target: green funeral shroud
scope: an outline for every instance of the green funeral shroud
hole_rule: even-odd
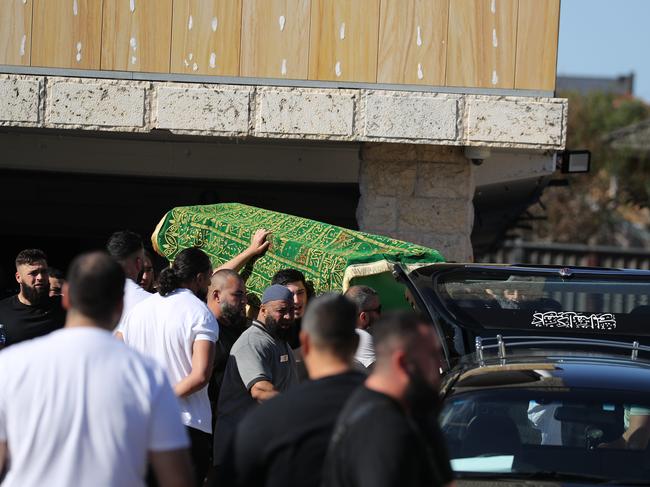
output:
[[[213,205],[178,207],[167,212],[158,225],[152,237],[153,249],[170,261],[185,248],[196,246],[208,253],[215,268],[222,265],[247,248],[255,231],[262,228],[272,231],[269,250],[242,271],[249,292],[259,298],[277,271],[286,268],[299,269],[312,284],[316,294],[328,291],[343,291],[352,285],[365,284],[379,291],[384,309],[408,307],[403,286],[396,282],[391,273],[393,263],[402,263],[409,268],[445,260],[438,251],[414,244],[385,237],[352,230],[308,219],[236,203],[222,203]]]

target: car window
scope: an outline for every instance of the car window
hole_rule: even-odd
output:
[[[541,472],[559,472],[568,475],[589,475],[614,480],[639,481],[650,478],[650,453],[648,442],[650,435],[650,401],[639,400],[639,397],[623,397],[619,392],[591,391],[587,394],[575,389],[564,392],[547,392],[526,389],[517,391],[503,390],[482,391],[457,394],[448,399],[441,414],[441,428],[446,438],[454,470],[463,476],[472,473],[500,473],[505,476]]]
[[[486,272],[468,272],[462,269],[436,276],[430,285],[448,314],[458,323],[477,329],[515,329],[538,332],[585,334],[604,336],[611,335],[650,336],[650,282],[611,277],[590,277],[576,276],[568,279],[553,275],[530,275],[500,271]]]

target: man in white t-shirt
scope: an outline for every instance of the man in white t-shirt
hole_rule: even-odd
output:
[[[0,354],[0,482],[3,468],[7,471],[2,487],[59,486],[142,486],[149,458],[160,486],[187,486],[192,484],[192,473],[187,448],[189,441],[180,419],[178,404],[162,368],[115,340],[111,333],[122,312],[124,277],[122,269],[106,254],[97,252],[79,256],[71,265],[62,301],[68,311],[64,329],[10,348]]]
[[[353,302],[357,308],[357,326],[356,331],[359,338],[359,343],[355,356],[355,361],[361,364],[366,368],[371,367],[375,361],[375,353],[372,335],[368,331],[372,325],[381,316],[381,302],[378,293],[370,287],[363,285],[358,285],[350,287],[345,293],[345,296]]]
[[[212,416],[207,387],[212,373],[216,342],[218,338],[218,323],[202,299],[206,296],[212,269],[208,256],[198,248],[188,248],[178,253],[171,267],[163,270],[159,278],[159,293],[133,307],[116,336],[141,353],[154,359],[165,368],[168,377],[180,402],[182,422],[186,425],[191,442],[191,454],[198,483],[202,482],[208,468],[211,448]]]
[[[139,302],[152,296],[152,294],[146,291],[137,284],[138,277],[144,266],[144,249],[142,239],[139,234],[129,231],[119,231],[112,234],[107,243],[106,247],[109,254],[112,258],[118,262],[124,271],[126,278],[124,288],[124,304],[122,317],[117,327],[118,332],[120,330],[124,319],[130,310]]]

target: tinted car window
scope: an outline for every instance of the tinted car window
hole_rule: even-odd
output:
[[[650,336],[650,282],[608,277],[575,277],[568,279],[553,275],[527,275],[519,273],[497,272],[470,273],[462,269],[434,276],[431,286],[440,304],[453,319],[453,321],[474,329],[524,330],[529,332],[587,334],[603,337],[609,335]]]
[[[515,390],[500,390],[457,393],[447,400],[441,415],[441,428],[447,440],[453,469],[462,477],[485,474],[499,474],[505,477],[552,472],[567,475],[585,475],[618,481],[623,480],[639,482],[650,478],[650,452],[647,447],[650,434],[650,401],[641,399],[639,395],[626,397],[618,392],[569,390],[565,391]]]

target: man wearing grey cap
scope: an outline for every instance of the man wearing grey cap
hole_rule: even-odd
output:
[[[255,406],[288,389],[297,382],[294,355],[286,340],[294,320],[293,295],[289,289],[280,285],[272,285],[264,291],[258,318],[242,334],[233,345],[226,367],[218,400],[218,413],[214,438],[214,464],[218,466],[222,463],[230,439],[239,421]]]

